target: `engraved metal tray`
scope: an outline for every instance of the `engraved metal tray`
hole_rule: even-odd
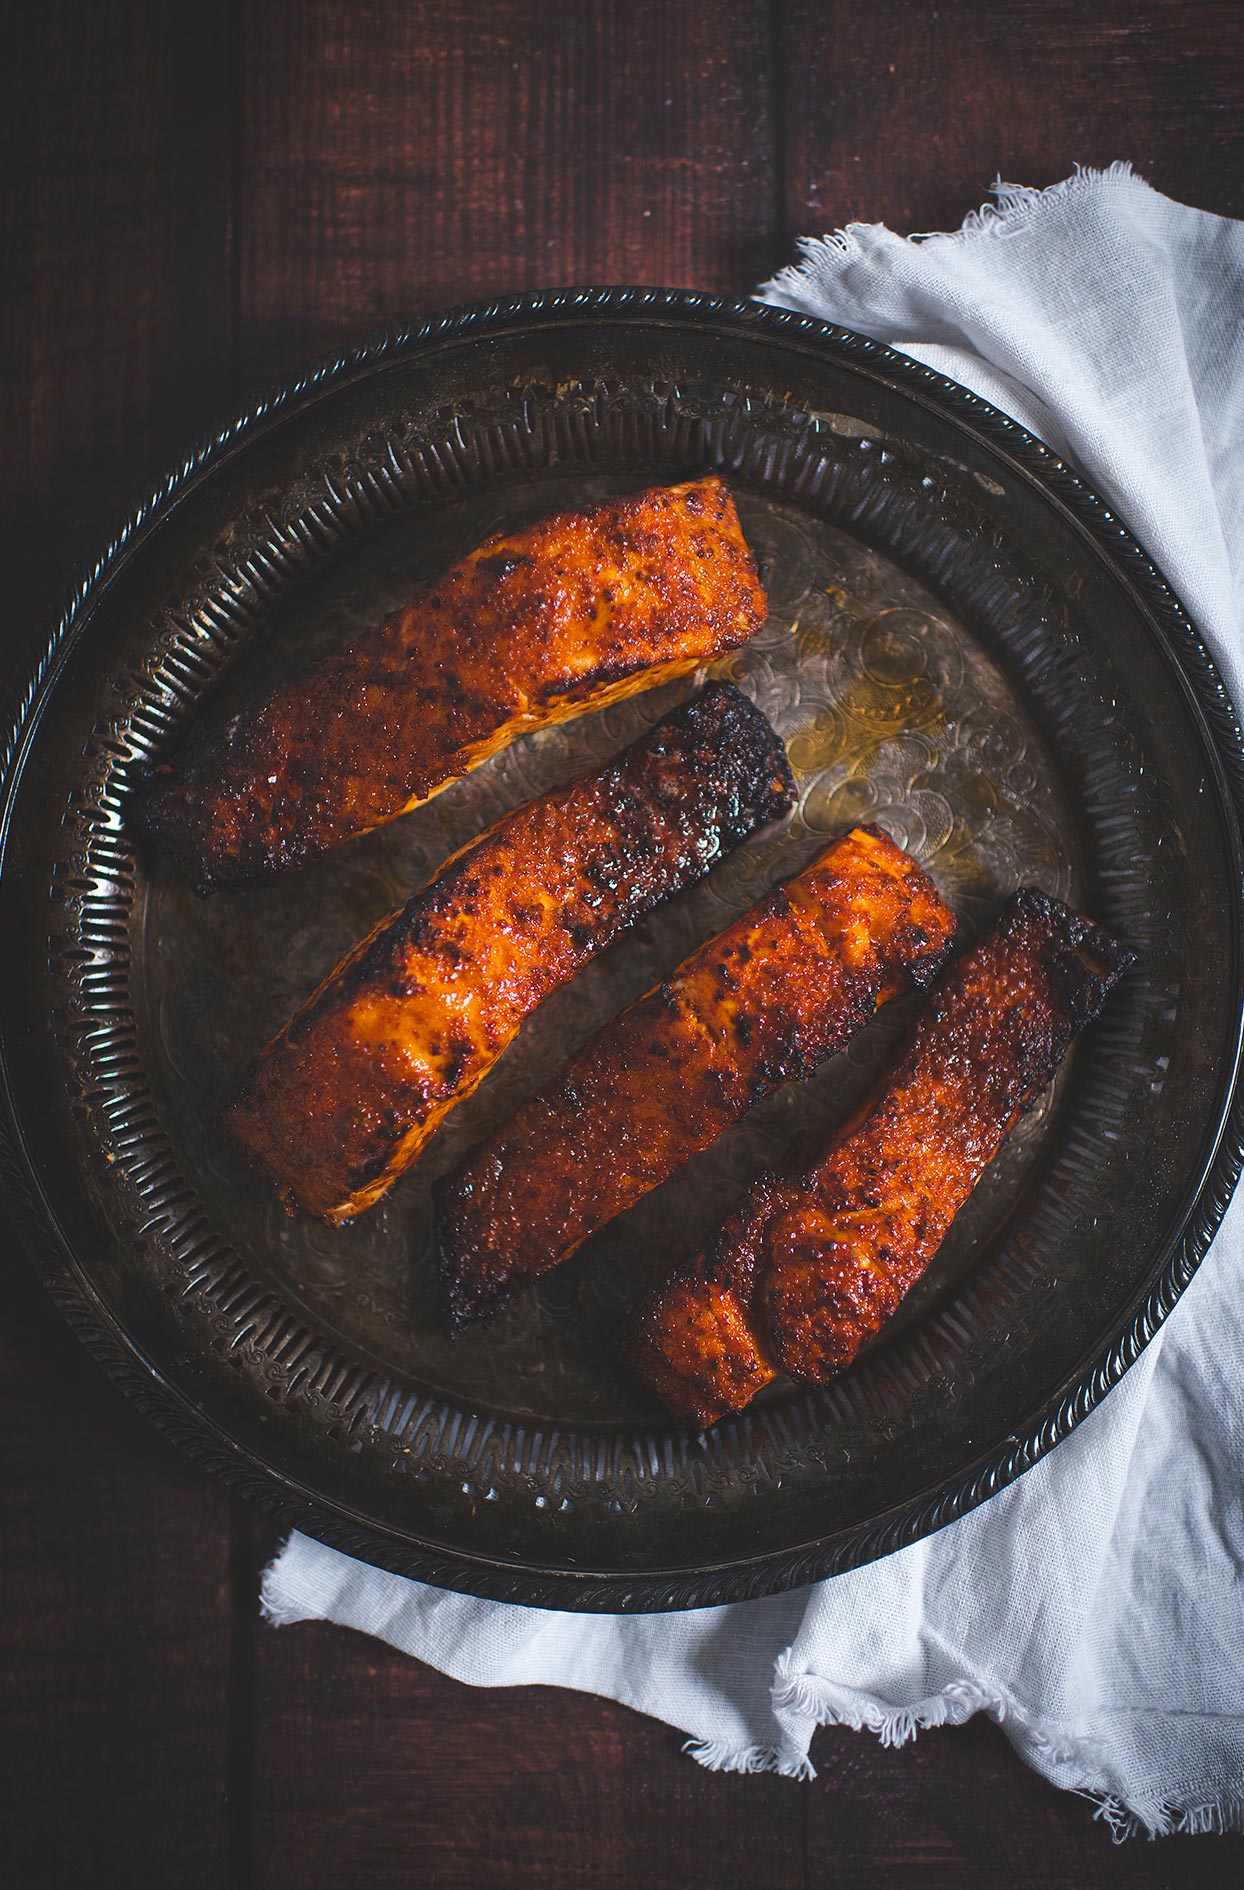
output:
[[[1232,705],[1179,604],[1111,512],[1038,442],[963,389],[868,340],[796,315],[691,294],[570,290],[452,314],[323,364],[224,427],[139,507],[77,592],[4,730],[0,888],[3,1181],[28,1248],[85,1341],[150,1413],[201,1460],[305,1529],[388,1568],[484,1595],[587,1610],[670,1609],[761,1593],[847,1568],[935,1529],[1006,1483],[1068,1432],[1144,1347],[1202,1256],[1241,1165],[1241,744]],[[625,743],[693,686],[690,681],[517,743],[420,810],[279,884],[202,899],[131,843],[126,810],[142,764],[197,714],[221,716],[387,610],[490,530],[709,466],[725,472],[766,575],[772,615],[762,636],[718,668],[754,696],[786,738],[801,793],[794,817],[756,837],[553,997],[381,1207],[343,1230],[288,1218],[213,1126],[221,1092],[346,947],[496,816]],[[1139,963],[971,1200],[927,1276],[881,1341],[828,1389],[779,1388],[704,1436],[673,1426],[617,1366],[612,1345],[623,1308],[707,1232],[752,1175],[840,1120],[893,1050],[912,1008],[897,1002],[812,1081],[783,1091],[480,1333],[449,1344],[434,1324],[429,1185],[599,1024],[846,825],[876,821],[921,859],[971,926],[1022,883],[1068,898],[1128,940]]]

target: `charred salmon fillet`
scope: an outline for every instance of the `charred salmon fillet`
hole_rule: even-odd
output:
[[[725,852],[792,805],[793,783],[781,743],[759,711],[730,684],[712,684],[608,763],[521,807],[453,858],[427,887],[355,948],[260,1056],[224,1113],[224,1123],[244,1152],[270,1177],[285,1205],[336,1222],[348,1220],[378,1200],[414,1160],[446,1113],[473,1090],[537,1004],[658,903],[699,880]]]
[[[567,1258],[591,1234],[654,1188],[780,1084],[809,1075],[907,982],[928,983],[954,937],[954,918],[919,865],[881,832],[860,828],[835,841],[799,876],[776,888],[721,934],[701,947],[660,985],[599,1031],[550,1084],[529,1099],[438,1191],[438,1236],[444,1316],[450,1331],[492,1312],[516,1291]]]
[[[199,891],[262,880],[303,864],[416,806],[522,734],[578,715],[684,674],[746,642],[766,620],[766,601],[729,492],[719,477],[709,478],[613,500],[489,539],[396,614],[217,730],[193,730],[180,753],[158,768],[136,803],[137,825],[169,852]]]
[[[625,1342],[629,1363],[679,1418],[705,1425],[741,1408],[782,1371],[804,1382],[824,1383],[846,1367],[895,1310],[940,1247],[954,1217],[1011,1130],[1049,1083],[1076,1034],[1095,1017],[1131,956],[1110,934],[1039,892],[1021,891],[1008,903],[995,927],[935,985],[899,1060],[811,1167],[764,1175],[750,1188],[707,1250],[634,1311]]]

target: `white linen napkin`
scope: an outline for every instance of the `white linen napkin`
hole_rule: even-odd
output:
[[[1244,1198],[1238,1195],[1209,1256],[1165,1327],[1118,1387],[1057,1451],[976,1512],[899,1554],[798,1593],[676,1616],[599,1618],[482,1602],[384,1574],[296,1534],[265,1574],[262,1605],[274,1624],[322,1617],[370,1632],[472,1685],[552,1684],[605,1694],[688,1732],[688,1751],[710,1767],[812,1776],[808,1743],[821,1722],[871,1729],[889,1744],[984,1710],[1003,1727],[1022,1756],[1055,1784],[1090,1795],[1116,1832],[1244,1828]],[[1118,164],[1041,193],[1005,186],[955,234],[903,240],[881,226],[857,226],[803,246],[804,260],[764,287],[760,297],[865,331],[964,383],[1036,431],[1110,499],[1184,598],[1240,701],[1244,668],[1244,225],[1171,203]]]

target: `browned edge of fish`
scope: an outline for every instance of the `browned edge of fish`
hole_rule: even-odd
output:
[[[339,1223],[377,1201],[415,1159],[450,1108],[470,1094],[540,1001],[658,904],[694,883],[757,827],[789,810],[795,790],[782,744],[758,709],[734,685],[714,682],[613,758],[514,811],[453,857],[403,909],[385,920],[336,967],[256,1061],[225,1107],[225,1126],[254,1164],[268,1175],[285,1204]]]
[[[704,943],[656,987],[609,1022],[435,1189],[442,1320],[450,1336],[491,1317],[515,1294],[564,1261],[599,1228],[624,1212],[784,1083],[806,1077],[847,1043],[882,1003],[909,985],[924,986],[935,976],[952,945],[956,920],[919,864],[878,828],[855,828],[829,844],[798,874],[772,889],[721,933]]]
[[[153,764],[130,809],[134,830],[168,853],[197,890],[251,884],[302,866],[343,842],[411,810],[516,738],[685,675],[746,642],[765,621],[767,603],[728,488],[717,475],[608,500],[488,539],[385,620],[243,709],[222,726],[199,716],[175,751]]]
[[[702,1426],[741,1410],[783,1371],[804,1383],[823,1384],[849,1365],[927,1269],[958,1211],[1017,1122],[1047,1087],[1076,1035],[1096,1017],[1133,954],[1107,931],[1041,892],[1023,889],[1012,896],[995,925],[942,975],[898,1058],[816,1161],[758,1176],[703,1252],[637,1305],[628,1320],[622,1348],[629,1366],[679,1419]]]

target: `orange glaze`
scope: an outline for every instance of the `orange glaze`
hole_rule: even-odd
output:
[[[218,731],[195,730],[180,753],[159,768],[138,805],[139,825],[169,851],[199,890],[263,879],[304,863],[414,807],[523,733],[576,716],[682,675],[747,641],[765,621],[766,601],[729,492],[716,476],[610,501],[489,539],[401,610]]]
[[[613,760],[517,810],[451,860],[429,886],[355,948],[260,1057],[224,1113],[224,1123],[244,1151],[271,1179],[285,1204],[335,1222],[348,1220],[381,1197],[418,1154],[448,1110],[472,1091],[541,1000],[658,903],[695,882],[757,826],[789,810],[794,788],[781,744],[759,711],[732,685],[717,683],[677,709]]]
[[[704,1425],[742,1408],[780,1372],[818,1384],[838,1374],[887,1320],[937,1252],[955,1215],[1015,1124],[1047,1086],[1074,1037],[1096,1014],[1131,957],[1110,935],[1043,894],[1021,890],[979,944],[950,968],[934,990],[899,1060],[815,1163],[796,1172],[761,1175],[707,1249],[632,1313],[625,1345],[631,1364],[677,1416]]]
[[[858,829],[833,842],[804,873],[775,889],[725,931],[702,946],[658,987],[600,1030],[546,1087],[533,1096],[438,1190],[438,1236],[445,1315],[451,1330],[492,1312],[516,1291],[564,1260],[593,1232],[641,1198],[783,1082],[808,1076],[907,981],[927,982],[941,963],[954,932],[954,918],[918,864],[878,830]]]

